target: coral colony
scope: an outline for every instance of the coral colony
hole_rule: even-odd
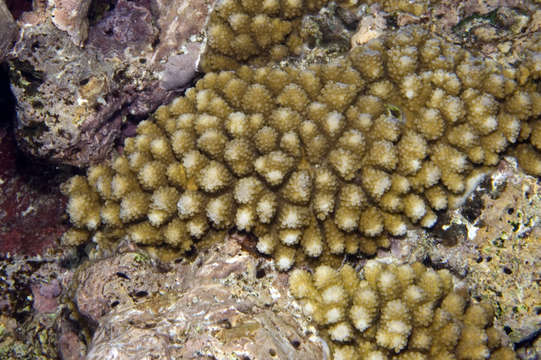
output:
[[[515,359],[515,355],[510,349],[502,347],[499,332],[491,326],[493,315],[491,307],[478,304],[471,304],[466,296],[453,290],[453,276],[446,270],[435,271],[418,263],[410,265],[387,265],[371,259],[364,267],[362,280],[351,266],[345,265],[338,271],[326,265],[318,266],[313,274],[297,269],[292,271],[290,279],[291,293],[301,301],[304,312],[309,314],[327,336],[332,340],[333,356],[335,360],[365,359],[380,360],[392,358],[411,360],[438,359]]]
[[[337,271],[325,264],[329,254],[374,254],[378,247],[389,246],[389,236],[402,236],[413,223],[430,229],[438,219],[435,212],[459,205],[474,182],[499,162],[505,150],[516,156],[521,167],[530,174],[541,176],[541,121],[534,119],[541,114],[541,95],[532,82],[541,75],[541,53],[532,50],[518,66],[508,67],[474,55],[416,26],[405,27],[352,49],[346,56],[329,63],[301,67],[279,66],[271,62],[297,52],[301,41],[295,29],[302,13],[322,6],[327,1],[277,0],[227,0],[219,2],[208,26],[208,51],[201,63],[207,74],[191,89],[138,125],[137,136],[126,140],[123,153],[107,163],[90,167],[86,177],[76,176],[66,183],[63,191],[69,196],[68,213],[73,226],[62,238],[67,245],[80,245],[92,237],[96,242],[127,237],[139,244],[189,250],[201,240],[223,236],[230,228],[255,234],[259,253],[272,255],[279,269],[286,272],[301,258],[320,259],[313,274],[296,269],[291,276],[291,291],[333,341],[335,359],[384,359],[397,355],[401,359],[510,359],[514,353],[502,348],[495,330],[489,326],[493,315],[485,306],[469,304],[467,297],[454,292],[449,272],[427,269],[420,264],[393,266],[371,261],[364,268],[362,281],[348,265]]]

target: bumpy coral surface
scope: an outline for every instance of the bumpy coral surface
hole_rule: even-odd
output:
[[[142,122],[137,129],[137,136],[126,141],[124,152],[110,163],[91,167],[86,177],[74,177],[63,189],[70,196],[68,212],[74,228],[63,237],[67,243],[80,244],[93,235],[96,241],[129,236],[133,242],[151,245],[165,244],[188,251],[193,242],[233,228],[254,233],[258,238],[257,250],[265,254],[273,254],[280,269],[287,270],[294,264],[296,255],[315,258],[328,254],[374,253],[378,246],[388,245],[387,235],[402,236],[410,223],[431,227],[437,219],[436,212],[459,204],[468,188],[486,167],[495,165],[510,144],[521,142],[515,151],[521,166],[532,174],[541,175],[539,123],[530,120],[541,113],[541,96],[531,82],[541,74],[541,54],[533,53],[518,69],[502,67],[493,62],[473,57],[470,53],[438,38],[432,38],[420,28],[412,27],[369,42],[352,50],[348,57],[333,63],[305,68],[241,67],[237,70],[208,74],[182,97],[159,109],[153,119]]]
[[[329,1],[326,0],[222,0],[216,3],[214,10],[210,17],[207,33],[207,50],[201,61],[201,67],[205,72],[212,71],[237,68],[242,64],[262,65],[269,61],[279,61],[292,54],[296,55],[300,53],[303,43],[298,30],[302,15],[319,9]]]
[[[453,276],[446,270],[435,271],[418,263],[411,265],[387,265],[371,259],[364,267],[362,280],[351,266],[346,265],[338,271],[326,266],[317,267],[313,274],[297,269],[292,272],[290,278],[290,288],[293,295],[300,300],[305,313],[323,328],[326,335],[332,342],[334,359],[409,359],[515,359],[514,352],[501,346],[500,334],[492,327],[492,308],[479,304],[472,304],[464,294],[453,290]]]

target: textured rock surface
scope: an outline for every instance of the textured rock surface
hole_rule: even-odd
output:
[[[498,317],[499,325],[509,333],[510,340],[523,346],[525,341],[540,330],[541,318],[540,298],[541,290],[540,282],[541,276],[541,268],[539,262],[541,258],[541,186],[537,179],[527,176],[518,171],[513,162],[503,162],[498,171],[493,174],[487,192],[480,197],[483,205],[481,214],[474,224],[478,229],[473,242],[479,250],[479,258],[469,266],[470,271],[469,284],[482,298],[487,299],[499,310]],[[539,340],[534,348],[529,350],[531,357],[534,353],[541,354],[541,344]]]
[[[10,54],[10,68],[13,91],[19,104],[17,127],[18,140],[22,149],[35,156],[54,162],[83,166],[107,157],[124,129],[129,132],[130,121],[146,116],[148,112],[177,95],[195,75],[195,66],[199,52],[200,35],[211,1],[168,0],[155,2],[119,0],[113,3],[101,2],[57,0],[41,6],[37,3],[32,12],[24,13],[19,20],[25,31]]]
[[[59,351],[64,354],[63,359],[77,360],[84,352],[84,345],[79,338],[72,321],[67,318],[69,305],[62,301],[63,290],[71,277],[69,271],[58,266],[53,258],[14,256],[16,257],[0,257],[0,358],[8,360],[23,359],[34,359],[45,360],[58,358]],[[70,351],[66,350],[69,344]]]
[[[53,23],[57,28],[66,32],[75,44],[81,46],[87,38],[88,34],[89,21],[87,16],[89,8],[91,4],[92,0],[51,0],[48,4],[51,10],[51,19]]]
[[[292,299],[287,293],[287,276],[273,271],[269,261],[259,259],[240,247],[237,237],[231,237],[202,253],[192,262],[182,262],[158,273],[158,269],[150,265],[150,260],[141,254],[129,253],[93,264],[79,275],[87,280],[78,283],[76,299],[79,309],[92,306],[92,302],[107,304],[107,313],[101,311],[88,314],[99,323],[92,340],[86,359],[104,359],[113,357],[117,359],[145,359],[151,356],[155,359],[190,358],[241,359],[324,359],[328,357],[322,344],[311,332]]]
[[[0,62],[3,61],[7,53],[10,49],[17,33],[18,29],[14,19],[11,13],[6,5],[3,0],[0,0],[0,33],[3,36],[0,36]]]
[[[59,191],[59,184],[65,180],[71,173],[49,166],[32,162],[25,158],[17,148],[13,132],[9,123],[13,120],[15,104],[9,93],[9,86],[6,72],[1,68],[0,73],[0,109],[2,113],[0,120],[0,254],[25,254],[29,255],[42,254],[46,249],[56,246],[58,237],[66,230],[63,213],[65,206],[65,201]]]
[[[474,192],[461,211],[456,211],[441,227],[449,230],[462,227],[465,231],[462,239],[455,237],[456,244],[439,244],[430,248],[428,254],[434,262],[446,264],[459,273],[468,274],[466,278],[469,286],[476,296],[492,304],[496,310],[496,324],[508,333],[511,341],[520,344],[537,332],[541,318],[539,314],[539,295],[541,291],[538,280],[541,275],[541,271],[538,261],[541,257],[541,191],[538,180],[526,175],[516,167],[516,163],[510,159],[502,161],[495,172],[485,179],[480,187]],[[524,358],[532,355],[532,351],[540,352],[541,348],[538,346],[525,351]]]
[[[146,255],[133,252],[105,259],[80,270],[77,278],[77,288],[74,299],[77,304],[79,312],[93,323],[97,324],[101,317],[116,307],[128,306],[146,300],[147,296],[157,295],[159,289],[163,289],[162,277]]]
[[[63,359],[77,360],[80,354],[84,353],[85,348],[72,322],[65,318],[69,312],[63,312],[68,307],[62,301],[62,290],[65,286],[64,275],[69,272],[59,266],[57,240],[66,227],[62,213],[65,203],[59,191],[59,184],[66,179],[66,171],[30,161],[17,150],[12,128],[6,123],[12,120],[14,104],[10,96],[6,73],[3,68],[0,72],[0,108],[3,112],[0,121],[0,314],[0,359],[57,359],[59,351],[66,355]],[[76,252],[72,252],[73,258],[77,257]]]

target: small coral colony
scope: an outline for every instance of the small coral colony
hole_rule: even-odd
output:
[[[520,64],[510,67],[475,55],[417,26],[404,27],[351,49],[347,55],[324,64],[278,66],[277,61],[298,53],[303,41],[297,32],[301,14],[321,8],[327,1],[277,0],[226,0],[218,2],[208,25],[208,48],[200,63],[207,74],[183,95],[157,110],[153,116],[137,125],[137,136],[126,139],[123,152],[105,164],[90,166],[86,176],[75,176],[63,186],[69,200],[67,211],[73,227],[62,238],[67,245],[116,240],[127,237],[137,244],[188,251],[204,240],[219,239],[232,229],[254,234],[259,252],[273,257],[278,270],[285,271],[306,260],[318,266],[311,271],[296,269],[290,275],[291,292],[330,341],[335,359],[514,359],[514,353],[501,345],[498,333],[491,325],[493,311],[487,306],[471,303],[466,295],[453,290],[453,278],[447,270],[435,271],[420,264],[395,266],[370,260],[358,275],[349,264],[335,270],[327,260],[331,255],[375,254],[378,247],[388,247],[390,236],[401,237],[412,224],[430,228],[436,223],[438,211],[459,206],[472,183],[498,163],[504,151],[515,156],[523,169],[532,175],[541,176],[541,96],[535,82],[541,75],[541,49],[530,49]]]

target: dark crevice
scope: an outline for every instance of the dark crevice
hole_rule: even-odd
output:
[[[514,344],[515,350],[525,347],[528,348],[534,346],[534,344],[541,336],[541,328],[538,329],[532,333],[526,336],[518,342]],[[509,333],[506,328],[507,328],[511,329],[507,326],[506,327],[505,325],[504,330],[508,335]]]
[[[15,99],[11,91],[10,86],[7,65],[3,64],[0,64],[0,110],[3,116],[0,117],[0,127],[7,127],[11,125],[15,112]]]
[[[94,25],[100,21],[111,11],[116,7],[117,0],[93,0],[90,5],[88,13],[88,17],[90,26]]]
[[[26,96],[32,96],[36,94],[43,81],[45,77],[44,73],[35,69],[33,65],[27,61],[22,61],[14,59],[11,64],[12,69],[9,73],[10,77],[10,81],[18,85],[23,88]]]
[[[259,268],[258,270],[257,268],[256,274],[256,278],[259,279],[260,279],[266,276],[266,274],[265,269],[261,268]]]
[[[149,295],[147,291],[141,290],[142,291],[138,291],[134,293],[134,296],[138,298],[143,297],[145,297]]]
[[[6,5],[15,19],[19,19],[23,12],[32,11],[33,9],[32,0],[5,0]]]
[[[471,223],[475,223],[476,219],[480,216],[484,208],[483,203],[481,196],[481,191],[475,191],[466,201],[461,212],[464,217]]]
[[[124,273],[120,272],[116,272],[116,275],[121,278],[128,280],[130,280],[129,276]]]

